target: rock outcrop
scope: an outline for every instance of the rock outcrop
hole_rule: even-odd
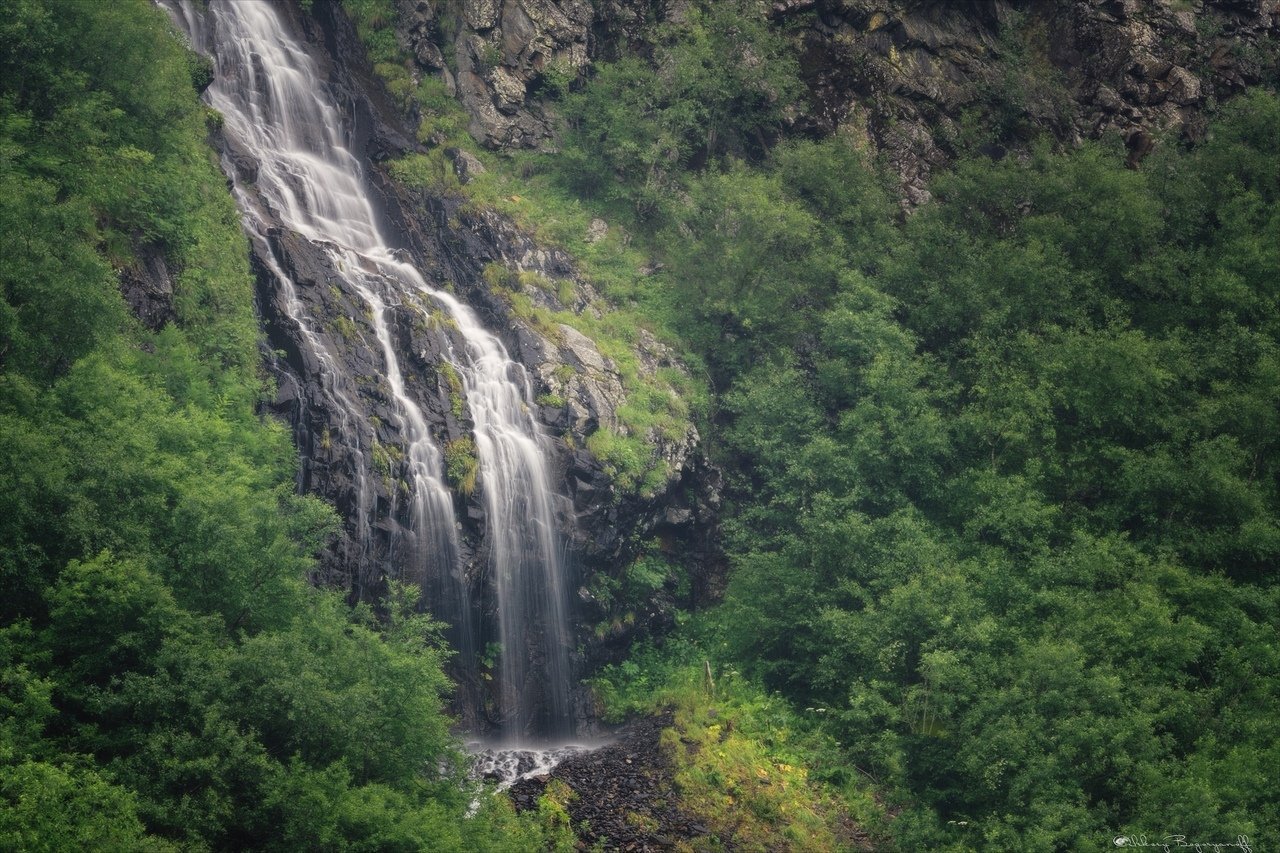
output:
[[[1204,131],[1204,109],[1253,84],[1275,79],[1280,37],[1280,0],[798,0],[775,0],[767,10],[774,23],[793,32],[810,98],[795,110],[792,132],[822,135],[844,128],[863,135],[899,175],[907,208],[927,200],[929,177],[959,154],[976,149],[999,156],[1045,130],[1068,145],[1114,132],[1123,138],[1136,165],[1164,132],[1196,138]],[[547,85],[588,71],[589,62],[651,47],[654,23],[680,17],[679,0],[614,0],[592,4],[577,0],[465,0],[449,14],[422,0],[400,0],[400,37],[416,60],[420,73],[441,75],[471,116],[471,133],[493,148],[552,147],[554,126],[544,96]]]
[[[543,96],[548,89],[558,89],[585,72],[594,58],[616,56],[624,46],[643,43],[652,21],[664,19],[682,0],[465,0],[452,4],[431,3],[426,0],[398,0],[397,34],[422,74],[438,75],[471,115],[470,133],[489,148],[546,148],[554,145],[554,119]]]
[[[535,147],[550,138],[553,127],[537,92],[553,78],[570,79],[588,64],[588,44],[595,15],[591,4],[583,0],[468,0],[442,7],[423,0],[399,0],[400,33],[423,72],[439,74],[472,116],[470,131],[476,139],[491,147]]]
[[[898,172],[908,206],[926,201],[930,174],[959,154],[975,148],[996,156],[1045,130],[1068,145],[1114,132],[1123,138],[1135,165],[1167,131],[1197,139],[1205,129],[1204,109],[1253,84],[1275,79],[1280,31],[1280,3],[1275,0],[1050,0],[1046,2],[910,2],[906,0],[786,0],[773,4],[774,20],[802,27],[802,63],[814,106],[800,121],[806,131],[829,134],[843,125],[864,132]]]
[[[139,243],[134,246],[134,262],[119,270],[120,289],[126,303],[146,328],[156,332],[173,318],[173,276],[167,265],[163,248],[154,244]]]

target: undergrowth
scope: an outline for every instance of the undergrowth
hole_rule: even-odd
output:
[[[860,849],[854,825],[874,834],[884,832],[886,810],[873,798],[868,781],[853,774],[841,758],[840,746],[797,713],[784,699],[770,694],[730,665],[717,662],[714,626],[703,616],[696,623],[686,622],[679,636],[669,637],[661,647],[642,645],[624,663],[606,668],[590,682],[605,719],[618,723],[631,716],[671,709],[674,724],[661,733],[661,747],[673,763],[681,808],[705,821],[712,835],[694,844],[694,850],[740,849],[749,851],[796,850],[821,851]]]

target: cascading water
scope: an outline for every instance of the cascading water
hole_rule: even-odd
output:
[[[446,311],[456,329],[446,348],[472,421],[480,494],[485,512],[485,548],[495,597],[500,661],[497,671],[500,726],[508,741],[530,735],[545,737],[571,735],[570,671],[564,556],[548,462],[550,444],[531,414],[531,390],[525,368],[512,361],[501,342],[483,328],[473,311],[449,293],[433,288],[383,235],[359,160],[349,149],[350,128],[304,43],[290,32],[288,12],[274,3],[212,1],[204,12],[185,0],[171,12],[197,47],[215,58],[215,78],[205,98],[223,116],[228,162],[224,163],[257,255],[273,278],[326,391],[323,404],[339,412],[340,440],[357,449],[361,461],[356,502],[362,548],[372,539],[377,510],[369,484],[374,476],[373,439],[354,413],[360,411],[338,381],[342,355],[331,351],[318,331],[325,318],[309,316],[273,242],[272,229],[283,228],[305,239],[325,258],[343,292],[359,299],[374,336],[401,441],[411,504],[409,542],[397,568],[403,577],[448,579],[436,589],[451,600],[433,605],[452,624],[463,666],[476,668],[483,636],[459,558],[458,525],[441,452],[421,405],[409,391],[387,315],[402,306]],[[252,181],[239,176],[231,157],[250,158],[255,166]]]

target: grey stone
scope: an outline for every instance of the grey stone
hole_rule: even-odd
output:
[[[608,224],[604,220],[597,218],[593,218],[588,227],[586,233],[586,241],[593,244],[599,242],[604,239],[607,235],[609,228]]]
[[[470,182],[475,176],[486,173],[486,168],[478,158],[464,150],[456,148],[448,148],[445,152],[452,160],[454,170],[460,181],[464,185]]]
[[[498,22],[499,0],[463,0],[462,4],[463,16],[467,25],[477,31],[491,30]]]

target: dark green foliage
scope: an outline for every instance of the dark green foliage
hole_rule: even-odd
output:
[[[723,156],[761,155],[775,138],[788,108],[800,94],[798,67],[783,38],[767,26],[761,6],[747,0],[694,4],[678,23],[665,24],[655,35],[656,47],[653,58],[628,57],[600,66],[590,84],[564,99],[563,110],[568,129],[565,148],[557,165],[583,194],[627,201],[642,219],[654,216],[668,202],[685,169],[698,168]]]
[[[705,175],[692,184],[689,205],[676,213],[676,224],[666,238],[672,261],[680,272],[682,292],[689,310],[688,336],[711,355],[717,366],[740,367],[805,332],[806,307],[825,303],[836,289],[840,274],[838,253],[825,251],[820,221],[802,205],[786,197],[780,179],[739,167]]]
[[[840,292],[860,290],[863,272],[871,270],[893,241],[886,195],[866,157],[842,137],[818,143],[792,143],[778,148],[768,170],[752,169],[738,161],[690,179],[685,201],[669,208],[670,225],[658,235],[678,280],[671,298],[683,308],[682,329],[687,341],[702,350],[719,381],[785,349],[809,352],[818,344],[816,323]]]
[[[1280,101],[1258,92],[1228,106],[1208,142],[1190,152],[1167,150],[1138,173],[1123,168],[1123,152],[1096,145],[1066,156],[1038,148],[1027,162],[966,161],[934,184],[937,200],[912,216],[884,251],[833,263],[801,240],[801,282],[828,262],[838,267],[835,288],[781,289],[805,314],[792,337],[752,339],[752,368],[733,370],[722,438],[737,497],[730,530],[736,568],[722,618],[732,653],[797,702],[817,708],[854,763],[900,794],[908,807],[895,827],[907,848],[1066,849],[1125,831],[1167,829],[1203,839],[1263,838],[1280,830],[1279,793],[1264,768],[1276,761],[1280,664],[1275,651],[1279,599],[1272,571],[1280,554],[1276,281],[1280,280]],[[831,223],[850,202],[825,200],[820,182],[800,195]],[[758,291],[729,288],[722,313],[749,310]],[[733,269],[733,250],[709,251]],[[749,270],[771,269],[763,252]]]

